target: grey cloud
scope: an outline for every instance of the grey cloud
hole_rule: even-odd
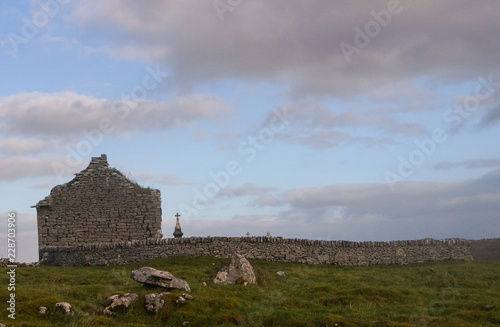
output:
[[[139,180],[143,186],[151,185],[154,186],[158,184],[165,185],[184,185],[190,183],[178,176],[166,173],[157,173],[150,171],[144,171],[142,172],[135,172],[130,174],[130,178]],[[145,184],[143,185],[143,181]]]
[[[392,139],[387,137],[374,137],[356,136],[336,130],[317,130],[319,131],[302,129],[298,131],[292,130],[288,133],[275,134],[275,138],[284,141],[301,144],[308,147],[316,149],[327,149],[355,143],[364,145],[369,147],[372,146],[379,146],[385,144],[392,144],[396,142]]]
[[[3,133],[9,133],[9,135],[35,137],[45,136],[50,137],[69,138],[77,136],[81,137],[95,132],[125,134],[137,131],[162,130],[191,125],[199,121],[212,121],[231,111],[231,107],[221,100],[213,96],[198,94],[180,97],[168,102],[162,102],[142,100],[129,101],[98,99],[70,92],[57,94],[27,93],[0,98],[0,123]],[[4,143],[4,148],[10,145]]]
[[[495,124],[499,122],[500,120],[500,105],[498,105],[488,110],[481,120],[481,125],[484,126],[490,126]]]
[[[383,240],[404,239],[462,237],[469,238],[496,237],[500,231],[497,214],[500,209],[500,170],[496,170],[476,180],[433,182],[405,182],[398,185],[397,192],[391,193],[386,185],[374,184],[329,185],[329,186],[292,190],[282,194],[281,201],[275,204],[267,203],[270,207],[281,208],[288,204],[288,208],[274,215],[271,223],[259,224],[260,227],[270,229],[287,237],[296,237],[300,228],[300,235],[308,235],[316,239]]]
[[[57,175],[53,165],[54,163],[58,163],[64,166],[65,159],[57,157],[32,158],[26,157],[8,157],[0,159],[0,181],[13,181],[27,178],[50,177],[56,177]],[[74,168],[76,170],[81,166],[79,166]]]
[[[500,159],[494,158],[488,159],[472,159],[464,161],[458,162],[452,162],[446,161],[435,164],[433,168],[441,170],[447,170],[459,168],[471,169],[482,168],[487,168],[496,167],[500,166]]]
[[[253,196],[265,194],[279,190],[273,187],[259,187],[250,183],[248,183],[243,185],[234,187],[228,187],[224,188],[218,193],[218,197],[226,197],[230,198],[235,197],[249,196]]]
[[[283,1],[245,1],[226,14],[221,22],[210,1],[190,2],[173,1],[138,3],[131,1],[93,1],[75,5],[72,18],[80,24],[81,32],[88,38],[103,42],[106,52],[130,58],[162,63],[171,68],[178,83],[187,85],[224,79],[264,80],[284,83],[296,95],[352,95],[376,93],[383,86],[420,77],[446,80],[452,83],[471,79],[491,72],[497,65],[497,45],[491,38],[500,31],[496,17],[500,4],[495,1],[473,2],[452,0],[440,1],[439,5],[429,2],[401,1],[401,12],[391,16],[391,22],[372,38],[366,47],[359,48],[359,54],[353,54],[351,64],[347,62],[339,45],[344,42],[354,46],[355,26],[364,29],[367,23],[375,20],[371,13],[387,9],[389,1],[363,1],[334,3],[324,0],[303,2],[297,0]]]
[[[336,113],[331,109],[325,106],[306,104],[295,104],[283,106],[270,111],[261,126],[261,128],[273,127],[273,120],[276,120],[276,110],[280,111],[291,117],[286,125],[280,126],[273,136],[276,139],[297,143],[310,147],[319,149],[330,148],[352,143],[357,143],[370,146],[396,143],[392,138],[384,135],[389,134],[413,135],[423,133],[424,129],[420,125],[397,122],[386,114],[382,114],[378,112],[356,112],[356,111]],[[374,137],[365,134],[353,135],[350,131],[358,127],[367,127],[381,131],[383,135]]]
[[[283,204],[282,200],[276,196],[264,195],[259,195],[255,200],[251,202],[252,205],[256,207],[266,207],[271,206],[273,207],[278,206]]]
[[[0,139],[0,153],[4,153],[10,155],[16,155],[37,154],[45,151],[51,148],[54,148],[60,146],[59,142],[56,140],[49,140],[37,138],[30,138],[26,139],[20,138],[10,138],[6,139]]]
[[[289,204],[291,210],[298,212],[304,217],[308,216],[315,219],[327,220],[332,218],[332,209],[338,213],[336,218],[349,220],[354,223],[361,222],[368,217],[378,217],[383,220],[398,222],[404,225],[421,223],[436,226],[445,221],[451,224],[449,228],[459,234],[461,228],[470,228],[475,231],[483,227],[483,232],[490,233],[488,224],[481,225],[481,221],[490,222],[497,219],[497,213],[500,208],[500,170],[496,170],[480,178],[472,180],[434,182],[405,182],[399,183],[396,192],[392,193],[385,184],[376,184],[336,185],[304,189],[298,189],[287,192],[284,196],[284,202]],[[464,235],[471,231],[463,230]]]

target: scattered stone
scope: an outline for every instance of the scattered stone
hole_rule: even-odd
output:
[[[2,323],[0,323],[0,327],[6,327],[6,325]],[[183,326],[184,326],[184,325],[183,324]]]
[[[42,306],[38,308],[38,310],[39,314],[43,315],[46,314],[47,310],[47,308]]]
[[[106,307],[110,305],[116,300],[120,298],[121,297],[117,294],[110,296],[105,300],[104,305]]]
[[[65,314],[69,315],[73,315],[74,313],[74,312],[70,304],[66,302],[58,302],[60,303],[56,303],[56,307],[61,309]]]
[[[193,300],[193,298],[190,294],[184,293],[183,295],[178,297],[175,301],[176,303],[180,304],[184,304],[189,300]]]
[[[151,313],[156,314],[163,308],[164,304],[163,296],[169,293],[166,293],[168,292],[164,293],[153,293],[145,295],[145,306],[147,311]]]
[[[182,324],[182,326],[188,326],[190,323],[190,321],[183,321]]]
[[[207,286],[207,283],[206,282],[202,282],[204,283],[201,285],[206,286]]]
[[[495,306],[490,304],[487,304],[489,305],[485,305],[484,308],[483,306],[484,310],[489,311],[495,308]]]
[[[105,302],[105,308],[102,312],[107,316],[113,316],[118,312],[122,312],[129,308],[133,302],[137,300],[139,294],[133,293],[127,293],[122,296],[117,295],[113,295],[107,298]]]
[[[236,284],[234,283],[243,284],[256,284],[256,278],[253,269],[251,265],[245,257],[237,253],[235,253],[232,258],[231,262],[228,266],[221,269],[217,274],[214,280],[214,284]]]
[[[158,270],[150,267],[143,267],[139,269],[132,271],[130,278],[137,282],[145,284],[163,287],[169,289],[183,289],[190,292],[190,288],[188,283],[184,280],[178,278],[172,275],[170,272]]]
[[[286,275],[284,271],[279,271],[275,274],[278,275],[280,277],[285,277]]]

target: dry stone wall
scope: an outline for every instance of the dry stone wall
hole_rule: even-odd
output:
[[[76,175],[73,180],[65,184],[54,187],[51,191],[50,195],[36,205],[39,243],[39,248],[47,246],[66,246],[86,244],[119,242],[155,238],[161,239],[161,198],[160,191],[147,188],[143,188],[127,179],[124,175],[117,170],[108,166],[106,154],[99,157],[93,157],[87,168]]]
[[[80,265],[97,265],[122,264],[156,258],[164,258],[178,256],[200,256],[231,257],[235,251],[250,259],[258,259],[270,261],[296,262],[314,264],[330,264],[355,266],[421,263],[427,261],[454,260],[472,260],[469,240],[461,239],[434,240],[430,239],[406,241],[380,242],[317,241],[298,239],[285,239],[278,237],[243,237],[239,238],[223,237],[194,237],[179,239],[153,239],[128,242],[95,244],[78,246],[55,246],[41,247],[39,251],[46,264],[79,266]]]

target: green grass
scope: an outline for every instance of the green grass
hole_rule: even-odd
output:
[[[179,257],[180,258],[161,259],[121,266],[97,267],[17,267],[16,285],[16,326],[181,326],[183,321],[190,321],[190,326],[463,326],[498,326],[500,322],[500,262],[444,262],[402,266],[347,267],[328,265],[312,265],[252,261],[259,283],[251,286],[233,285],[215,285],[211,282],[219,268],[229,261],[207,257],[197,258]],[[130,279],[130,271],[145,265],[169,271],[178,277],[187,280],[191,287],[194,299],[183,305],[175,303],[175,298],[184,292],[174,291],[165,298],[166,305],[157,316],[149,315],[144,308],[144,294],[162,291],[156,288],[146,288]],[[104,301],[109,295],[136,292],[141,296],[129,311],[111,318],[105,317],[102,313]],[[11,324],[15,321],[7,318],[6,304],[7,268],[1,268],[0,286],[2,290],[0,294],[5,307],[0,316],[0,322]],[[55,312],[55,302],[68,301],[75,309],[75,315],[71,317]],[[45,316],[40,316],[37,309],[41,305],[49,309]],[[275,274],[281,269],[287,273],[283,279]],[[487,304],[496,306],[490,310],[484,309]]]

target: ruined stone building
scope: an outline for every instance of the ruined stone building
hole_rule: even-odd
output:
[[[161,198],[160,191],[148,188],[144,188],[126,178],[123,174],[116,169],[108,166],[107,156],[103,154],[99,157],[92,157],[87,168],[76,174],[75,178],[66,184],[55,186],[47,197],[36,204],[38,229],[39,247],[85,245],[96,243],[112,243],[162,237],[161,230]]]
[[[156,258],[164,258],[176,256],[212,256],[224,258],[231,257],[236,251],[250,259],[275,261],[360,266],[379,264],[404,264],[443,260],[471,260],[470,241],[462,239],[434,240],[429,239],[409,241],[377,242],[360,242],[289,239],[269,236],[261,237],[199,237],[183,238],[178,215],[173,238],[162,239],[161,230],[161,200],[160,191],[142,187],[126,178],[121,172],[108,166],[107,156],[93,157],[87,168],[76,174],[75,178],[66,184],[55,186],[47,197],[36,204],[39,242],[39,256],[45,264],[68,266],[122,264]]]

